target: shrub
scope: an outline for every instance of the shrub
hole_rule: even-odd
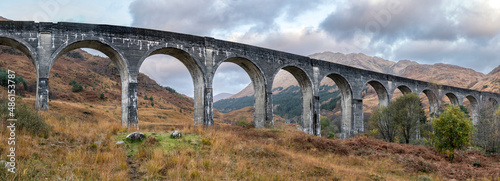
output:
[[[247,122],[246,118],[243,117],[239,119],[236,123],[237,126],[245,127],[248,126],[248,122]]]
[[[47,138],[52,128],[45,122],[40,114],[28,105],[17,101],[16,109],[14,110],[15,118],[17,119],[16,123],[16,129],[24,131],[32,135]],[[4,101],[0,101],[1,102],[0,109],[0,113],[2,121],[6,121],[9,111],[7,105]]]
[[[83,89],[82,85],[81,85],[78,83],[74,83],[72,88],[72,92],[79,92]]]
[[[465,116],[458,106],[448,106],[441,115],[437,119],[433,120],[432,124],[434,129],[434,144],[437,150],[442,153],[447,153],[450,157],[451,161],[453,161],[454,155],[456,149],[464,149],[469,146],[472,134],[472,121]]]
[[[104,93],[101,93],[99,97],[101,99],[105,99],[105,97]]]

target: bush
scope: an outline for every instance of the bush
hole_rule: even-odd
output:
[[[72,88],[72,92],[79,92],[83,89],[82,85],[81,85],[78,83],[74,83]]]
[[[472,136],[472,121],[465,116],[458,106],[448,106],[441,115],[437,119],[433,120],[432,124],[434,129],[434,144],[437,150],[442,153],[447,153],[450,157],[451,161],[453,161],[454,155],[456,149],[465,149],[470,145],[470,141]]]
[[[104,93],[101,93],[99,97],[101,99],[105,99],[105,97]]]
[[[32,135],[47,138],[51,130],[51,128],[43,119],[39,113],[32,108],[26,104],[20,102],[16,102],[16,109],[14,110],[15,118],[17,119],[16,126],[15,124],[17,130],[21,130],[26,132]],[[9,117],[7,117],[9,113],[7,102],[4,100],[1,101],[0,110],[1,120],[4,121],[4,125],[9,124],[5,122]]]
[[[246,118],[243,117],[239,119],[236,123],[237,126],[246,127],[248,126],[248,122],[247,122]]]

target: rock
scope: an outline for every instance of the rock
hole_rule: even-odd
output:
[[[126,138],[130,139],[132,141],[142,141],[145,137],[146,136],[142,133],[138,132],[133,132],[135,133],[132,133],[128,135],[127,136]]]
[[[182,136],[180,132],[176,130],[174,130],[171,135],[171,138],[180,138]]]
[[[101,141],[96,141],[95,143],[96,145],[100,145],[101,143]]]
[[[126,143],[123,141],[119,141],[115,143],[117,144],[115,145],[122,145]]]

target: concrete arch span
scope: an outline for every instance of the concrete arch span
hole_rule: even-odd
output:
[[[471,115],[471,119],[474,125],[476,125],[478,123],[479,119],[479,111],[480,113],[479,107],[479,103],[477,98],[471,95],[468,95],[464,98],[466,99],[470,102],[471,106],[471,110],[470,111]]]
[[[412,93],[412,91],[408,86],[404,85],[401,85],[396,88],[401,91],[403,94],[407,94]]]
[[[55,62],[63,55],[73,50],[83,48],[90,48],[99,51],[103,53],[110,58],[113,63],[117,66],[120,74],[121,84],[121,122],[122,126],[138,128],[137,118],[130,118],[137,114],[137,109],[131,106],[135,102],[137,102],[137,97],[132,96],[132,98],[130,94],[134,95],[134,89],[137,96],[137,83],[130,84],[132,83],[129,80],[129,73],[128,66],[125,59],[119,51],[110,45],[104,42],[97,40],[82,40],[73,42],[67,45],[63,45],[57,49],[51,56],[49,65],[39,66],[43,68],[47,67],[40,75],[41,78],[46,78],[48,83],[48,79],[50,71]],[[135,111],[135,114],[131,114],[131,111]],[[48,87],[47,90],[47,95],[48,93]]]
[[[22,40],[16,39],[16,38],[0,36],[0,45],[7,46],[11,47],[20,51],[29,58],[33,65],[35,69],[36,70],[37,70],[36,65],[35,55],[36,51],[27,43]]]
[[[429,110],[430,118],[432,118],[434,116],[438,116],[439,104],[439,100],[436,95],[432,90],[428,89],[425,89],[421,92],[428,98],[430,106],[429,105]]]
[[[226,59],[222,61],[215,67],[214,72],[215,73],[217,68],[224,62],[228,62],[233,63],[239,66],[246,71],[250,78],[252,82],[254,90],[254,124],[256,128],[271,127],[273,124],[273,120],[268,120],[268,116],[267,102],[268,99],[266,93],[267,83],[263,73],[262,69],[249,59],[242,57],[236,56],[238,57],[233,57]],[[272,115],[272,111],[270,114]]]
[[[309,76],[304,69],[297,66],[291,65],[286,65],[276,70],[273,76],[273,80],[276,75],[281,69],[286,71],[293,75],[299,84],[301,90],[302,96],[302,117],[301,115],[303,126],[303,131],[310,134],[316,135],[321,134],[318,132],[319,124],[319,113],[313,107],[313,88],[312,81]]]
[[[459,100],[455,94],[451,93],[446,93],[445,95],[450,101],[452,105],[456,106],[460,105],[460,104]]]
[[[349,135],[347,135],[351,130],[354,124],[352,108],[353,97],[352,93],[352,89],[350,83],[342,75],[334,73],[331,73],[322,79],[329,78],[334,81],[340,91],[341,97],[341,131],[344,135],[339,136],[342,137],[346,137]]]
[[[379,102],[379,106],[388,106],[389,102],[389,96],[388,92],[386,88],[383,84],[378,81],[374,80],[371,80],[366,83],[363,85],[368,85],[372,86],[375,90],[377,94]]]
[[[175,58],[185,65],[189,72],[193,81],[194,87],[194,125],[213,125],[213,122],[209,121],[206,117],[206,112],[205,107],[207,102],[205,97],[205,93],[206,88],[207,88],[203,70],[198,62],[189,53],[184,51],[180,49],[169,47],[159,47],[152,49],[144,55],[139,61],[138,70],[145,60],[149,57],[155,55],[167,55],[171,56]]]

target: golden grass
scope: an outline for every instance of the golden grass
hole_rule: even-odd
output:
[[[194,126],[192,119],[188,119],[189,113],[181,113],[177,111],[151,108],[141,108],[141,117],[151,117],[149,122],[141,121],[141,131],[148,133],[154,131],[167,136],[173,127],[185,135],[181,144],[188,145],[174,148],[153,144],[147,145],[143,142],[138,152],[132,156],[137,164],[137,171],[136,175],[146,180],[318,180],[416,180],[419,175],[425,175],[435,180],[441,179],[439,175],[418,173],[402,166],[391,156],[376,158],[364,155],[345,155],[334,152],[322,150],[307,143],[297,142],[296,138],[301,137],[327,140],[302,133],[293,125],[276,122],[275,129],[263,129],[243,128],[217,122],[217,126],[209,127]],[[93,103],[76,103],[61,101],[50,101],[51,110],[47,112],[40,112],[45,121],[51,125],[52,129],[49,138],[32,137],[27,134],[20,133],[18,137],[19,142],[17,154],[18,172],[14,175],[7,174],[7,179],[30,180],[55,180],[59,179],[72,180],[128,180],[132,177],[129,173],[131,168],[127,163],[127,147],[114,144],[131,130],[127,130],[121,127],[119,117],[120,109],[107,109],[105,104]],[[0,144],[0,154],[5,155],[7,145]],[[27,104],[34,105],[34,99],[22,99]],[[6,134],[2,132],[0,142],[6,143]],[[166,115],[166,120],[157,115]],[[191,137],[186,135],[196,135]]]

